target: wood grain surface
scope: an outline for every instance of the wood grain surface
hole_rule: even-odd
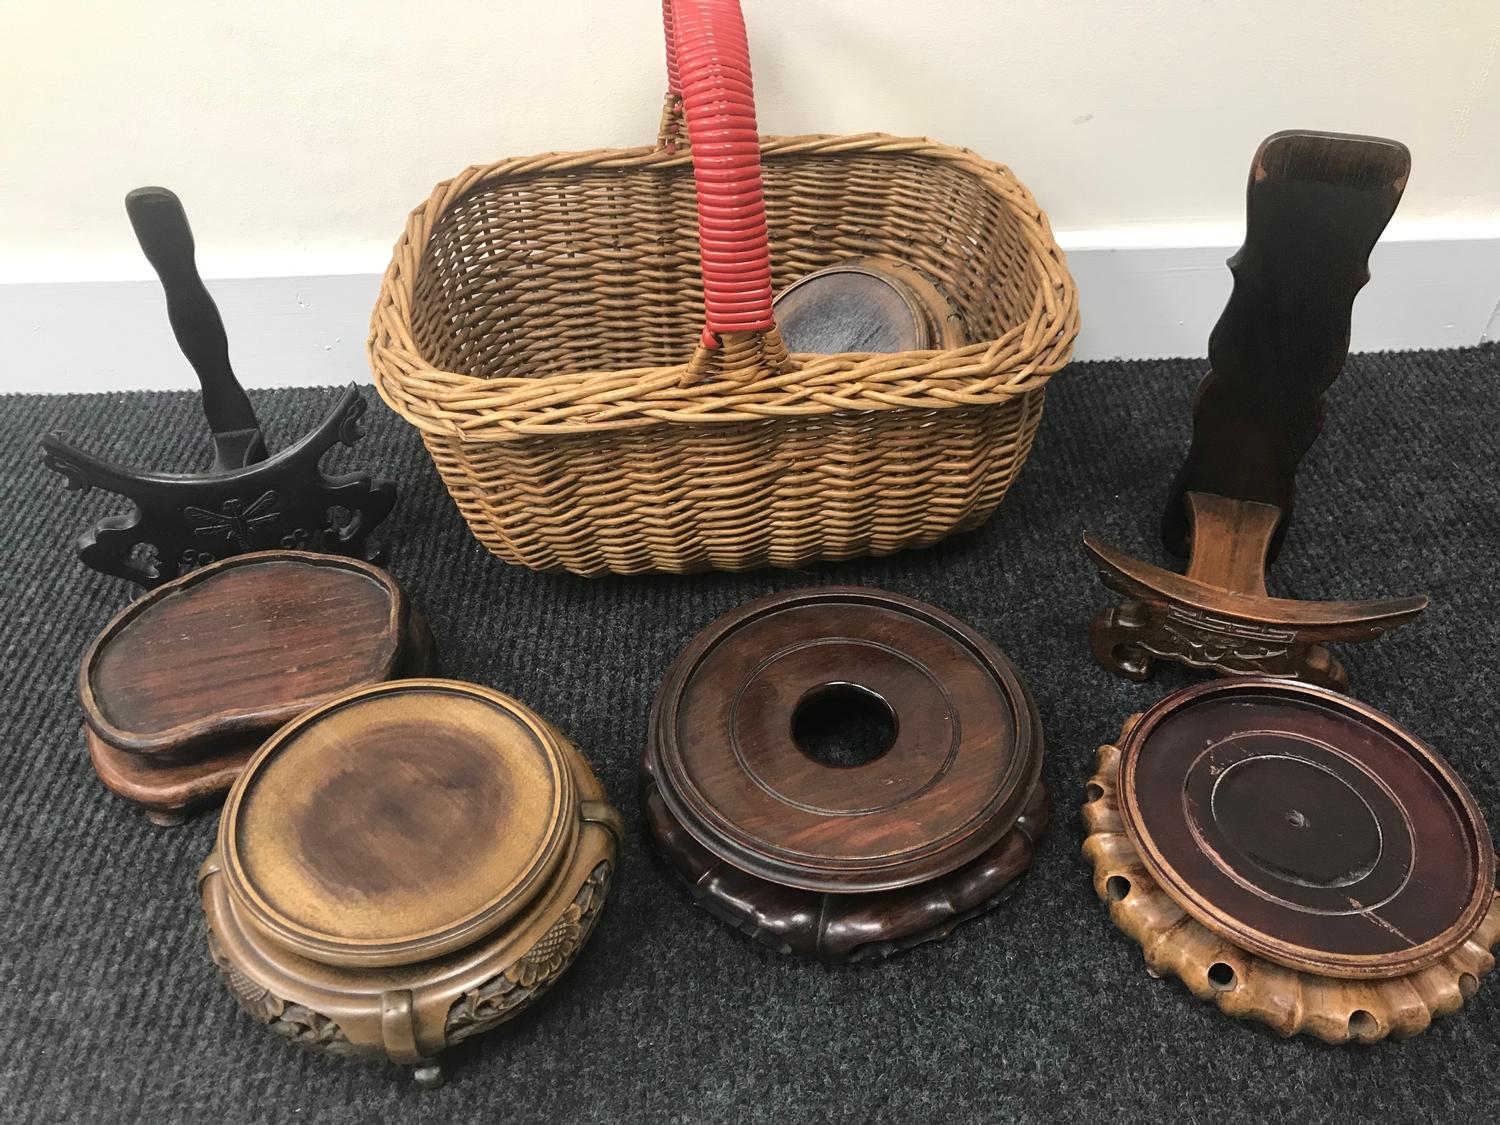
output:
[[[1353,300],[1369,278],[1368,258],[1401,199],[1410,171],[1410,155],[1404,144],[1383,138],[1290,130],[1268,137],[1255,153],[1248,181],[1246,241],[1230,261],[1235,288],[1208,342],[1211,370],[1197,390],[1192,445],[1174,481],[1162,524],[1163,541],[1174,554],[1188,555],[1190,530],[1184,497],[1190,490],[1272,505],[1284,513],[1268,554],[1274,560],[1292,514],[1296,469],[1322,429],[1326,394],[1347,360]]]
[[[937,933],[998,895],[1029,863],[1034,837],[1046,820],[1040,724],[1030,697],[1007,659],[992,643],[947,614],[923,603],[878,590],[838,587],[786,592],[748,604],[711,623],[678,657],[657,692],[643,765],[647,818],[660,851],[710,908],[788,950],[837,960],[898,947]],[[836,707],[877,709],[850,716],[850,725],[886,732],[873,752],[829,760],[800,741],[814,727],[804,719],[815,707],[821,727],[837,722]],[[955,872],[971,863],[984,872],[958,894]]]
[[[595,928],[611,884],[622,821],[586,761],[555,727],[514,699],[475,684],[427,679],[392,682],[349,693],[283,728],[256,756],[228,798],[215,849],[198,872],[210,953],[231,994],[246,1012],[282,1037],[334,1054],[380,1056],[409,1067],[422,1087],[441,1083],[440,1052],[521,1014],[549,990],[573,963]]]
[[[576,825],[564,814],[578,799],[558,740],[550,729],[502,695],[480,687],[439,680],[406,680],[367,687],[308,713],[279,730],[248,766],[227,804],[220,832],[227,876],[256,921],[289,947],[329,964],[388,965],[424,960],[461,947],[501,925],[525,905],[560,854],[572,846]]]
[[[1094,889],[1115,924],[1139,944],[1150,975],[1176,977],[1200,1000],[1211,1002],[1228,1015],[1262,1022],[1281,1035],[1307,1034],[1335,1044],[1409,1038],[1426,1030],[1435,1019],[1456,1013],[1480,991],[1482,979],[1496,967],[1493,949],[1500,940],[1500,894],[1491,890],[1486,911],[1464,941],[1426,967],[1392,976],[1352,978],[1331,976],[1283,964],[1235,944],[1182,907],[1179,895],[1168,894],[1126,831],[1122,815],[1121,749],[1143,716],[1128,717],[1117,741],[1099,746],[1096,771],[1087,784],[1081,813],[1086,834],[1082,852],[1093,868]],[[1287,830],[1312,827],[1301,798],[1290,810],[1305,818],[1299,825],[1286,820]],[[1259,819],[1254,829],[1262,840],[1283,829]],[[1289,812],[1252,801],[1245,814]],[[1275,785],[1261,790],[1269,797],[1287,796]],[[1319,862],[1325,879],[1334,866]]]
[[[1440,960],[1466,942],[1490,905],[1496,867],[1486,823],[1465,787],[1439,755],[1378,711],[1327,690],[1284,681],[1240,679],[1191,686],[1160,701],[1135,725],[1121,747],[1119,801],[1124,829],[1154,878],[1190,915],[1237,946],[1291,968],[1333,977],[1382,978],[1414,972]]]
[[[888,353],[960,346],[964,341],[960,316],[935,284],[917,270],[893,259],[867,256],[815,272],[795,281],[777,296],[773,306],[784,343],[790,352],[819,354],[862,353]]]
[[[266,552],[238,556],[199,570],[145,594],[122,611],[89,647],[80,667],[79,691],[88,724],[110,746],[142,754],[182,755],[196,746],[228,735],[269,730],[320,702],[357,686],[390,678],[400,663],[410,610],[405,595],[387,573],[359,560],[300,552]]]
[[[1331,642],[1371,641],[1407,623],[1427,607],[1426,596],[1348,600],[1308,600],[1273,597],[1267,593],[1266,565],[1281,512],[1270,505],[1191,491],[1184,496],[1193,531],[1191,560],[1185,576],[1124,554],[1086,533],[1083,541],[1105,585],[1129,598],[1123,605],[1102,610],[1090,624],[1090,644],[1096,660],[1107,669],[1136,680],[1147,679],[1157,658],[1229,674],[1276,675],[1345,691],[1349,682],[1343,663],[1324,646]]]

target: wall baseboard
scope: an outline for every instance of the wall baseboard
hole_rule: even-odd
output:
[[[0,331],[9,344],[9,361],[0,372],[0,393],[103,391],[194,388],[197,384],[172,339],[155,279],[69,281],[0,283]],[[1075,352],[1078,360],[1204,356],[1208,335],[1228,296],[1231,280],[1223,262],[1233,252],[1233,234],[1194,244],[1185,238],[1127,237],[1109,231],[1059,236],[1080,289],[1084,326]],[[235,369],[248,388],[369,381],[363,348],[380,275],[364,273],[237,277],[208,281],[226,322]],[[1500,230],[1487,228],[1447,237],[1389,237],[1377,247],[1371,262],[1372,280],[1356,301],[1351,346],[1357,351],[1467,346],[1500,337]]]
[[[1077,359],[1136,359],[1206,355],[1208,335],[1222,311],[1233,282],[1225,263],[1238,244],[1227,240],[1213,245],[1141,246],[1115,247],[1090,239],[1088,244],[1069,246],[1069,239],[1060,236],[1080,292],[1083,326],[1076,351]],[[1371,280],[1356,299],[1351,332],[1352,351],[1402,350],[1468,346],[1494,339],[1500,330],[1500,230],[1473,237],[1387,238],[1377,245],[1370,262]]]

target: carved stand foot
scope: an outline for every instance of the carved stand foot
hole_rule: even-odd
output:
[[[259,745],[259,737],[253,736],[230,743],[216,753],[206,753],[196,761],[159,764],[147,756],[120,750],[103,741],[92,729],[85,728],[85,739],[92,764],[102,783],[115,794],[142,807],[149,822],[160,827],[178,827],[198,811],[217,802],[231,786]]]
[[[919,885],[880,893],[826,894],[772,883],[731,866],[698,844],[669,813],[654,784],[649,782],[642,805],[657,856],[677,875],[699,907],[780,954],[806,957],[833,963],[877,960],[918,945],[946,938],[955,928],[1007,901],[1032,863],[1037,841],[1051,817],[1051,802],[1040,780],[1011,832],[986,853],[946,876]]]
[[[1128,600],[1097,615],[1090,626],[1091,648],[1098,663],[1116,674],[1139,681],[1148,677],[1157,658],[1228,675],[1259,675],[1294,680],[1339,691],[1347,689],[1347,673],[1324,646],[1328,642],[1370,641],[1416,617],[1428,604],[1425,596],[1357,601],[1305,601],[1272,597],[1266,591],[1265,563],[1283,512],[1275,506],[1189,491],[1184,499],[1192,520],[1192,555],[1185,575],[1130,557],[1086,534],[1083,541],[1106,585]]]
[[[1102,667],[1123,677],[1141,682],[1149,678],[1154,670],[1154,660],[1138,641],[1149,622],[1145,608],[1140,602],[1127,601],[1121,605],[1103,610],[1092,620],[1090,627],[1090,644],[1095,659]]]

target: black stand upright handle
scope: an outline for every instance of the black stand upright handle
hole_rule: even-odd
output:
[[[195,242],[179,197],[165,187],[139,187],[126,195],[126,210],[140,246],[158,276],[166,296],[170,324],[180,348],[194,370],[201,386],[203,411],[213,435],[216,471],[234,469],[265,459],[268,450],[250,400],[234,375],[229,359],[227,337],[222,318],[195,265]]]

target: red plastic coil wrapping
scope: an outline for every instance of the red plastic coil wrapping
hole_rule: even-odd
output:
[[[738,0],[666,0],[664,11],[668,36],[668,72],[680,77],[683,108],[691,146],[699,214],[699,238],[705,309],[704,345],[718,346],[718,333],[760,331],[772,327],[770,259],[748,43]]]

